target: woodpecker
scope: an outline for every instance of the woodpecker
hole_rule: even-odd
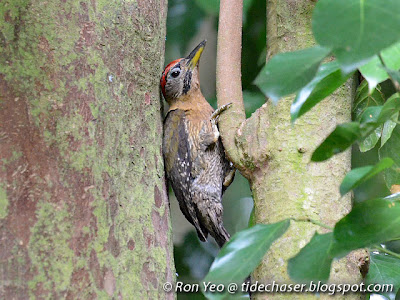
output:
[[[165,99],[169,105],[169,109],[164,121],[163,151],[167,177],[171,184],[183,214],[186,218],[196,229],[199,239],[204,242],[209,234],[214,238],[220,247],[231,237],[223,225],[223,217],[222,194],[233,180],[235,170],[231,162],[226,158],[222,143],[220,139],[217,125],[218,117],[229,105],[224,106],[215,111],[203,96],[200,89],[199,72],[199,60],[206,43],[205,39],[185,58],[175,60],[168,64],[164,70],[160,82],[162,92]]]

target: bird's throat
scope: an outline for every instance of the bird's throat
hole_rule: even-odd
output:
[[[186,111],[197,111],[202,113],[200,114],[204,114],[211,115],[214,110],[204,97],[201,92],[199,88],[198,90],[187,94],[188,95],[183,95],[178,99],[172,103],[171,104],[169,108],[169,112],[170,111],[178,109]]]

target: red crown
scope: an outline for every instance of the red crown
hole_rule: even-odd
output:
[[[169,63],[165,68],[162,74],[162,76],[160,82],[161,87],[162,91],[162,92],[165,98],[165,93],[166,77],[168,74],[170,69],[178,62],[183,58],[181,58],[176,60],[175,60]]]

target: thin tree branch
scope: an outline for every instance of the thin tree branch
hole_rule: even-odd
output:
[[[242,14],[243,0],[221,0],[220,7],[218,37],[216,86],[217,90],[218,107],[232,102],[232,106],[220,116],[219,127],[223,143],[227,154],[230,160],[238,167],[240,160],[239,152],[235,143],[235,137],[237,132],[241,125],[246,119],[243,100],[241,78],[241,49],[242,27]]]

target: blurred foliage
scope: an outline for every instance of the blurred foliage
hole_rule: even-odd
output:
[[[390,192],[385,183],[384,178],[382,172],[380,174],[362,184],[354,190],[354,201],[359,202],[364,201],[368,199],[389,195]],[[376,164],[379,160],[378,151],[381,145],[380,143],[377,143],[375,147],[370,150],[366,152],[360,152],[358,145],[354,145],[352,149],[352,168],[356,168],[368,165],[372,165]],[[380,84],[380,90],[384,95],[385,99],[389,98],[395,91],[395,90],[390,80],[386,80]]]
[[[378,174],[382,172],[382,170],[386,169],[392,166],[394,162],[389,158],[384,158],[379,161],[376,165],[362,166],[364,167],[354,168],[349,172],[346,175],[341,184],[340,188],[340,192],[342,196],[361,184],[374,177]]]
[[[172,49],[179,52],[181,56],[186,51],[187,46],[191,39],[199,29],[206,16],[203,10],[198,7],[195,0],[170,0],[168,3],[167,30],[166,47],[167,54]],[[177,56],[173,59],[179,58]],[[169,60],[173,60],[166,57]]]
[[[254,1],[244,0],[245,8],[247,3],[253,3],[247,10],[244,10],[244,21],[242,43],[242,82],[243,90],[261,94],[258,89],[253,83],[255,79],[265,63],[266,57],[266,1],[262,0],[252,0]],[[263,100],[258,99],[257,103],[262,105],[265,101],[265,97]]]
[[[218,246],[214,243],[206,243],[200,242],[197,235],[194,231],[190,231],[185,237],[183,243],[175,247],[174,256],[175,254],[176,270],[178,278],[181,280],[185,279],[185,282],[189,282],[194,278],[196,282],[203,278],[207,273],[212,262],[217,254],[219,250]],[[196,266],[196,269],[191,267]]]
[[[366,284],[374,284],[378,283],[383,284],[393,284],[394,290],[398,290],[400,287],[400,260],[387,255],[380,254],[376,253],[371,253],[370,262],[370,268],[368,273],[365,279]],[[384,293],[385,296],[389,298],[390,296],[388,293]]]
[[[383,105],[385,102],[384,94],[382,93],[379,84],[372,90],[371,94],[369,90],[367,81],[363,80],[358,87],[356,96],[353,105],[353,115],[355,120],[359,120],[367,108],[372,106],[376,106]],[[381,136],[384,125],[381,125],[372,133],[363,140],[358,142],[360,151],[365,152],[371,150],[377,143]],[[390,123],[390,120],[386,121]]]
[[[379,58],[376,56],[371,60],[364,66],[360,67],[360,71],[364,78],[367,80],[369,88],[371,91],[376,87],[378,83],[384,81],[389,78],[387,72],[381,67],[381,63]],[[381,55],[385,62],[388,67],[394,69],[400,69],[400,56],[396,55],[400,52],[400,43],[396,43],[396,44],[382,51]]]

